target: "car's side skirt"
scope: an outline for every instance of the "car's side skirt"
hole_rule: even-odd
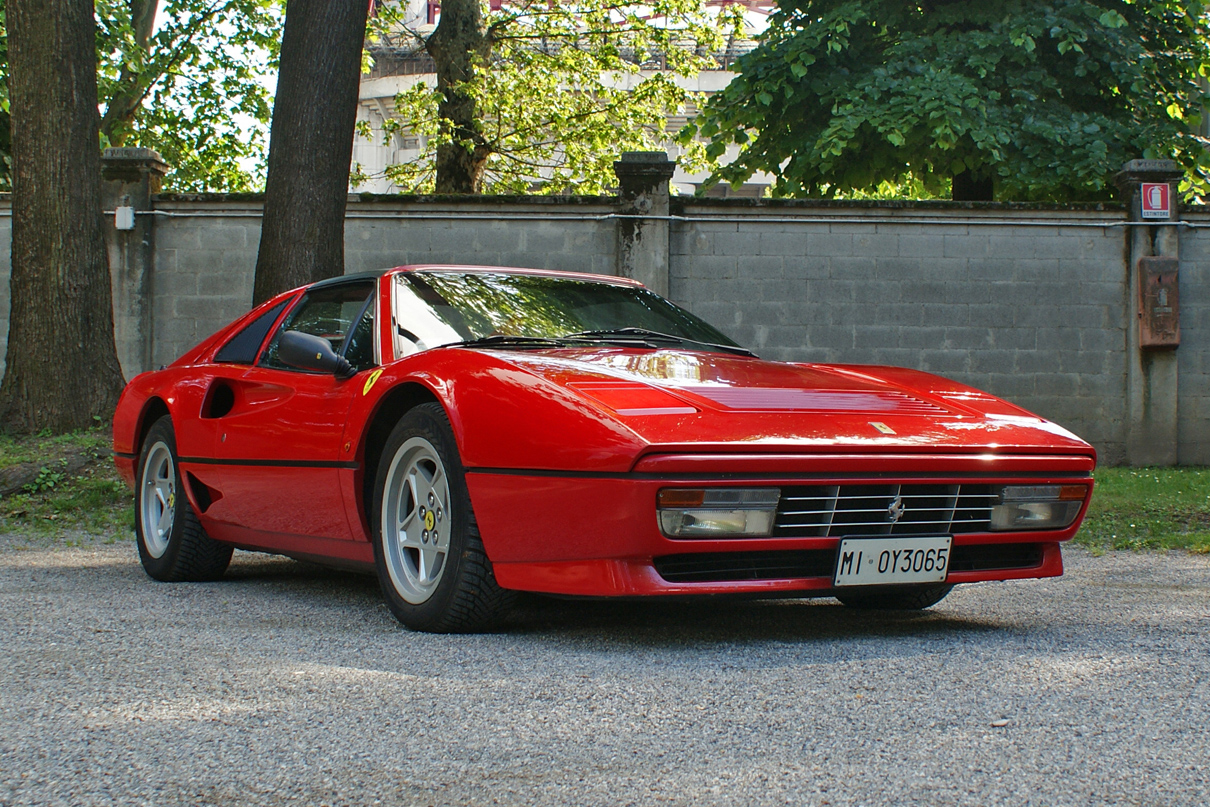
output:
[[[203,517],[203,525],[210,537],[233,545],[241,549],[287,555],[341,568],[372,569],[374,564],[373,547],[367,542],[255,531],[234,525],[208,520]]]

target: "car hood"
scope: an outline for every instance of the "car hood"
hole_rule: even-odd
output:
[[[903,368],[860,365],[792,364],[710,352],[601,348],[495,353],[513,366],[568,391],[615,419],[648,445],[661,450],[711,451],[724,450],[816,452],[829,451],[930,451],[1055,453],[1095,455],[1091,446],[1067,430],[997,397],[938,376]]]

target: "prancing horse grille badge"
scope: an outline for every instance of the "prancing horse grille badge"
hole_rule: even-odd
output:
[[[901,496],[897,495],[887,509],[887,513],[891,523],[894,524],[898,522],[906,511],[906,507]]]

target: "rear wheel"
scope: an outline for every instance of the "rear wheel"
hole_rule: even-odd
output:
[[[932,606],[939,602],[949,594],[953,587],[948,585],[936,585],[890,590],[884,592],[836,595],[837,599],[848,607],[867,610],[921,610]]]
[[[141,448],[136,479],[135,502],[135,524],[139,555],[145,571],[153,578],[164,582],[205,581],[220,578],[230,562],[232,547],[209,538],[201,526],[185,494],[170,416],[163,416],[153,424]]]
[[[375,560],[380,583],[389,607],[398,620],[410,629],[434,632],[470,632],[489,628],[505,616],[516,595],[498,586],[478,532],[453,434],[443,409],[438,404],[423,404],[409,411],[394,428],[385,445],[376,480],[373,513]]]

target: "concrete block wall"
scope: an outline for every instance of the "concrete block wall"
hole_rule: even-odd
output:
[[[1125,369],[1124,227],[1103,225],[1125,221],[1121,211],[955,210],[811,207],[802,205],[737,207],[690,202],[680,208],[686,221],[673,221],[671,297],[766,357],[784,360],[900,365],[937,373],[992,392],[1055,421],[1093,442],[1111,464],[1124,461]]]
[[[1179,281],[1181,344],[1177,350],[1178,368],[1178,462],[1188,465],[1210,465],[1210,213],[1187,213],[1181,218],[1207,228],[1183,228],[1180,233]]]
[[[171,362],[191,347],[250,309],[255,266],[261,230],[261,202],[220,197],[218,202],[168,199],[157,204],[153,236],[155,245],[151,282],[152,364],[157,367]]]

